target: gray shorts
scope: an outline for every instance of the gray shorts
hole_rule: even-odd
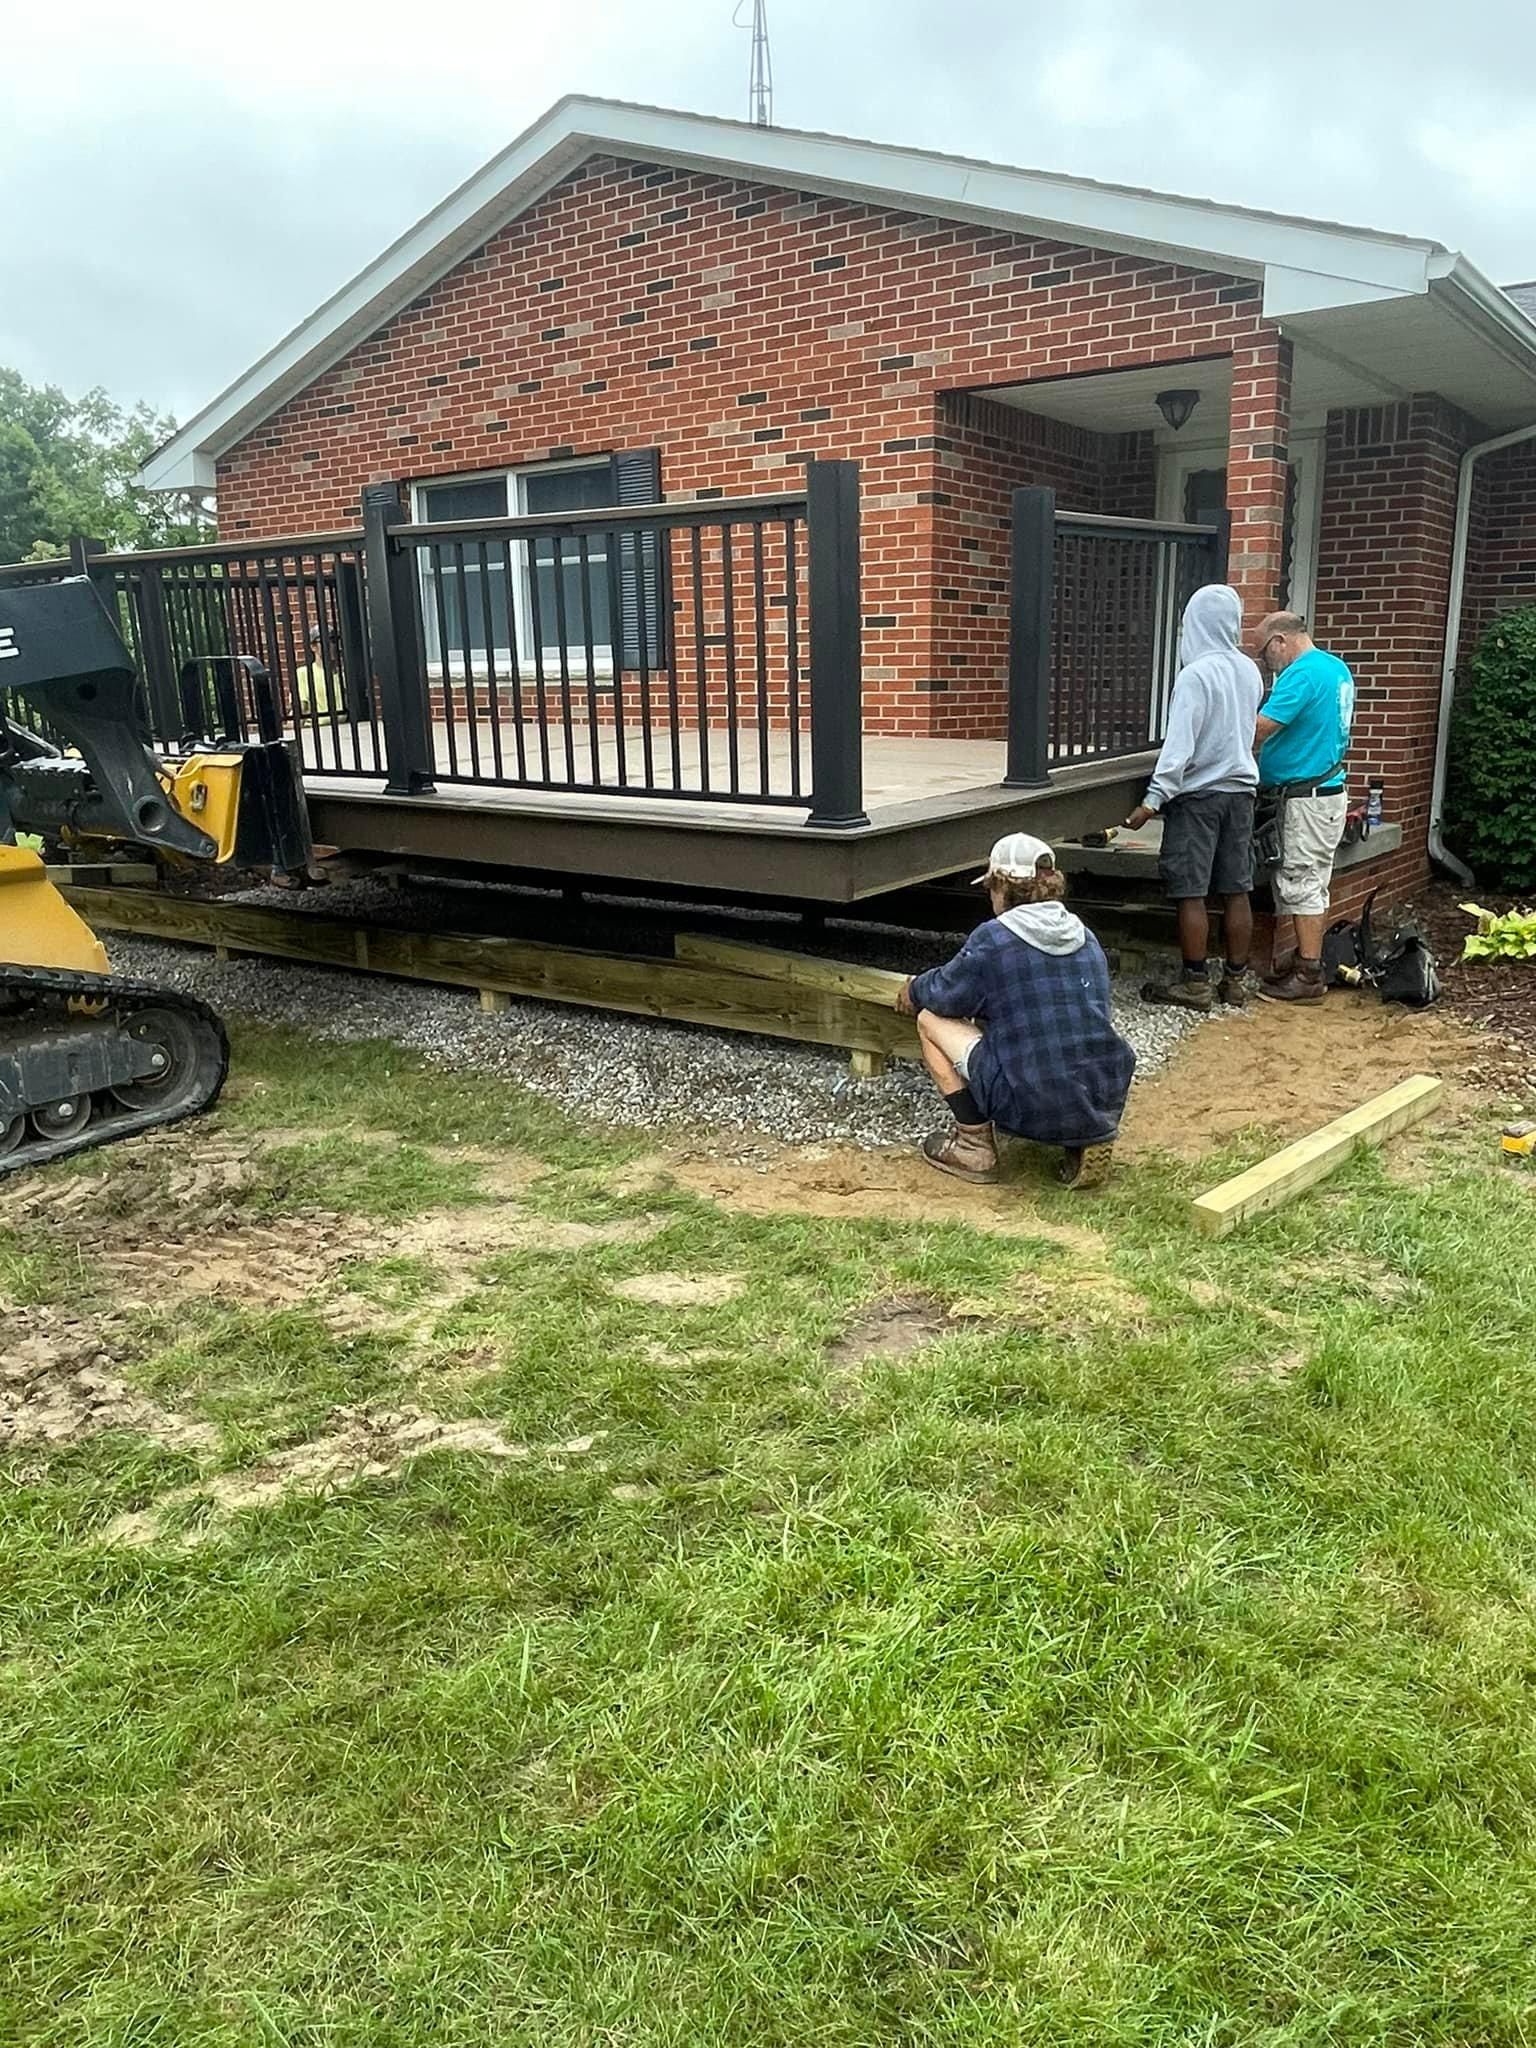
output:
[[[1346,791],[1292,798],[1281,805],[1281,850],[1279,864],[1270,878],[1276,907],[1283,915],[1321,916],[1327,913],[1333,862],[1344,831],[1349,806]]]
[[[1159,875],[1166,894],[1173,899],[1204,898],[1210,895],[1231,896],[1249,892],[1253,883],[1253,840],[1254,794],[1250,790],[1189,795],[1173,799],[1164,810]]]

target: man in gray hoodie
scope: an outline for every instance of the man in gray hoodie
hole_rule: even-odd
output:
[[[1183,973],[1172,985],[1148,983],[1144,998],[1208,1012],[1213,1002],[1207,958],[1209,935],[1208,898],[1214,893],[1223,901],[1224,965],[1218,993],[1222,1001],[1240,1006],[1246,999],[1248,962],[1252,936],[1253,820],[1258,773],[1253,748],[1255,718],[1263,695],[1263,681],[1256,663],[1240,649],[1242,614],[1238,592],[1224,584],[1197,589],[1185,607],[1180,640],[1180,665],[1171,700],[1167,732],[1144,801],[1125,822],[1135,830],[1157,814],[1164,822],[1159,872],[1166,894],[1176,902]]]

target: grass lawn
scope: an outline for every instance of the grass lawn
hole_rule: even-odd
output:
[[[1479,2048],[1536,2040],[1536,1180],[1499,1168],[1488,1126],[1422,1137],[1220,1246],[1190,1234],[1179,1204],[1212,1170],[1153,1166],[1086,1201],[1034,1183],[1019,1191],[1024,1231],[728,1211],[683,1191],[650,1161],[491,1081],[445,1079],[385,1046],[315,1048],[250,1028],[236,1035],[242,1089],[214,1122],[34,1177],[0,1233],[0,1296],[40,1356],[101,1342],[139,1425],[62,1427],[0,1460],[0,2040],[51,2048],[597,2048],[885,2048],[885,2044],[1443,2044]],[[245,1260],[245,1289],[209,1291],[222,1240]]]

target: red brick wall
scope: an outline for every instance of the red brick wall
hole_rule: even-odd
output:
[[[933,567],[933,672],[925,683],[934,700],[931,732],[949,737],[998,736],[1005,717],[1010,598],[1011,493],[1022,486],[1050,485],[1063,509],[1151,517],[1155,511],[1155,461],[1151,434],[1102,434],[1023,411],[976,394],[951,394],[940,400],[939,474],[947,501],[935,520]],[[900,630],[900,622],[889,615],[878,622],[885,636]],[[866,630],[866,676],[877,639]]]
[[[1245,620],[1255,625],[1276,602],[1282,579],[1291,400],[1292,349],[1289,340],[1264,330],[1233,351],[1226,495],[1231,516],[1229,580],[1242,596]]]
[[[1356,677],[1358,696],[1351,764],[1351,787],[1358,795],[1375,776],[1384,780],[1386,816],[1404,826],[1403,850],[1371,868],[1369,886],[1379,883],[1388,902],[1419,887],[1428,872],[1426,841],[1440,687],[1458,465],[1462,449],[1482,431],[1440,398],[1425,394],[1405,402],[1329,415],[1314,606],[1316,639],[1348,662]]]
[[[1476,465],[1468,562],[1460,642],[1463,659],[1471,653],[1481,632],[1501,610],[1536,603],[1536,441],[1486,456]]]
[[[899,621],[871,632],[867,722],[877,730],[954,730],[957,717],[930,688],[969,598],[940,600],[956,498],[940,402],[943,391],[1239,352],[1263,365],[1276,351],[1253,282],[681,171],[594,159],[250,434],[219,466],[220,530],[228,537],[314,530],[353,521],[364,482],[461,473],[616,448],[659,446],[668,497],[711,487],[742,494],[794,483],[808,454],[857,458],[862,465],[865,614]],[[976,709],[996,702],[996,680],[977,687]]]

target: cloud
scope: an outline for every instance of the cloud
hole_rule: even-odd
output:
[[[1536,225],[1532,219],[1531,193],[1536,184],[1536,117],[1501,124],[1479,125],[1474,112],[1465,111],[1460,126],[1444,120],[1422,123],[1416,133],[1417,148],[1430,164],[1453,175],[1467,197],[1477,208],[1518,217],[1527,226],[1529,259],[1536,264]]]
[[[186,0],[127,10],[116,0],[72,0],[67,54],[48,12],[14,8],[5,33],[6,118],[0,133],[0,357],[33,377],[191,411],[203,403],[564,92],[583,91],[738,116],[746,113],[749,38],[731,26],[732,0],[583,0],[579,9],[461,0],[398,31],[376,0],[266,0],[258,16]],[[1281,19],[1264,9],[1187,23],[1149,0],[1087,0],[1055,12],[988,0],[770,0],[780,121],[1437,237],[1503,278],[1536,274],[1528,195],[1536,181],[1536,18],[1524,0],[1482,0],[1466,34],[1447,34],[1442,0],[1399,0],[1386,35],[1378,0],[1292,0]]]

